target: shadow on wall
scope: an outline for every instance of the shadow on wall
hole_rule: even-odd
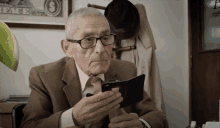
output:
[[[26,85],[29,85],[29,74],[31,67],[36,66],[36,65],[33,61],[32,57],[25,53],[25,52],[20,46],[19,48],[19,53],[20,55],[18,68],[16,72],[13,71],[9,69],[9,68],[2,64],[0,65],[1,67],[1,92],[2,98],[6,98],[10,95],[16,95],[29,94],[30,92],[30,88]]]
[[[175,108],[172,108],[172,106],[169,106],[165,101],[166,111],[173,111],[171,112],[176,114],[174,115],[170,114],[172,113],[167,112],[166,116],[170,118],[168,120],[169,124],[169,128],[184,128],[188,126],[186,123],[186,126],[183,122],[186,117],[185,118],[184,113]],[[183,124],[183,126],[178,125],[180,124]],[[175,104],[175,101],[174,102]]]
[[[174,87],[170,89],[166,88],[163,87],[163,96],[165,100],[166,98],[166,102],[164,102],[166,111],[166,116],[170,118],[167,118],[169,123],[169,127],[172,128],[184,128],[188,126],[188,119],[187,121],[186,118],[189,119],[188,114],[187,115],[184,113],[188,113],[188,109],[186,98],[184,98],[184,95],[186,94],[179,93],[181,92],[177,90],[184,90],[184,88],[180,88],[180,86],[179,84],[174,81],[176,81],[175,78],[167,77],[165,81],[170,81],[166,84],[170,84],[178,87]],[[165,83],[163,79],[162,82],[163,85]],[[183,110],[185,111],[180,111]]]

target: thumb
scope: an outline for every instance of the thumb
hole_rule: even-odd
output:
[[[110,120],[115,117],[123,114],[126,114],[125,110],[123,108],[119,108],[119,109],[112,111],[109,113],[109,118]]]
[[[125,110],[123,108],[119,108],[117,111],[118,115],[126,114]]]
[[[118,92],[119,90],[119,88],[112,88],[113,93],[114,92]]]

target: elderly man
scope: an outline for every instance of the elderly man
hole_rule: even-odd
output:
[[[107,20],[103,14],[94,8],[81,8],[70,15],[66,23],[66,39],[61,41],[61,45],[64,52],[67,56],[55,62],[48,64],[38,66],[31,69],[29,78],[31,91],[28,103],[23,110],[24,116],[21,126],[23,128],[41,128],[88,127],[95,128],[104,127],[102,128],[111,127],[142,128],[148,127],[157,128],[167,128],[168,126],[165,115],[157,109],[145,91],[143,101],[124,108],[118,108],[121,106],[118,104],[124,100],[116,87],[111,91],[101,92],[101,81],[114,80],[126,80],[136,76],[136,68],[134,64],[126,61],[116,60],[111,59],[112,50],[115,39],[115,35],[110,33],[110,28]],[[94,93],[95,95],[87,97],[87,93]]]

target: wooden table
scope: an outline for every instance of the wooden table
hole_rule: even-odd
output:
[[[12,113],[13,107],[19,104],[24,103],[28,103],[26,102],[1,102],[0,105],[0,128],[13,128],[12,125],[12,116],[13,118]]]

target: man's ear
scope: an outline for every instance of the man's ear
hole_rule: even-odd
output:
[[[64,39],[62,40],[61,41],[61,47],[63,51],[68,57],[72,57],[72,54],[71,56],[69,50],[70,44],[71,43]]]

